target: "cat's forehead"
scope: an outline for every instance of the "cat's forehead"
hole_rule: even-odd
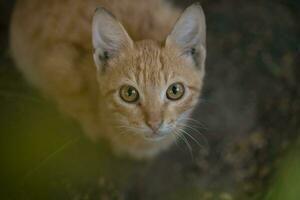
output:
[[[114,64],[115,66],[112,68],[114,83],[121,84],[128,80],[128,83],[134,83],[134,85],[144,88],[148,88],[151,86],[165,87],[166,85],[176,81],[181,82],[194,80],[198,79],[196,71],[190,66],[188,66],[183,57],[180,56],[178,52],[174,49],[167,49],[159,43],[151,40],[146,40],[144,41],[136,42],[133,49],[129,49],[122,54],[116,61]]]
[[[187,66],[187,63],[184,57],[180,55],[180,53],[175,49],[166,48],[165,46],[155,41],[148,40],[146,41],[142,41],[135,44],[134,52],[131,59],[132,63],[131,70],[125,70],[128,72],[134,72],[135,76],[144,77],[144,81],[151,81],[154,83],[159,83],[156,81],[167,83],[169,79],[172,79],[181,77],[185,77],[186,75],[190,76],[195,70],[191,66]]]
[[[143,67],[143,68],[148,67],[152,69],[154,69],[154,67],[151,67],[150,66],[155,66],[155,68],[159,68],[162,63],[160,62],[162,61],[161,57],[163,56],[162,53],[162,49],[160,45],[157,42],[149,40],[144,40],[146,41],[142,41],[136,42],[133,52],[134,60],[136,66]]]
[[[133,61],[132,66],[132,70],[126,71],[133,73],[136,80],[137,80],[138,84],[157,85],[157,86],[166,84],[169,78],[175,75],[176,73],[174,69],[171,70],[169,67],[163,47],[157,42],[149,40],[138,42],[135,45],[135,50],[132,61]]]

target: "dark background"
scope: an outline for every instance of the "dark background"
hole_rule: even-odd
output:
[[[124,157],[116,157],[111,154],[109,148],[104,144],[92,144],[83,137],[78,125],[58,112],[54,105],[29,86],[14,66],[8,47],[8,38],[9,22],[14,3],[10,0],[0,0],[0,185],[1,199],[74,199],[78,200],[101,199],[128,199],[132,200],[165,199],[213,199],[228,200],[261,199],[296,200],[300,199],[300,142],[298,138],[300,130],[300,43],[299,24],[300,2],[289,0],[260,1],[216,0],[205,0],[201,1],[207,17],[208,31],[208,45],[207,75],[201,103],[194,116],[202,125],[198,127],[202,135],[191,132],[201,145],[189,140],[193,148],[192,156],[184,143],[180,142],[151,162],[137,162]],[[194,1],[178,1],[175,5],[185,7]]]

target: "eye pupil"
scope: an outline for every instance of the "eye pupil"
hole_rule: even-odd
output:
[[[176,95],[178,92],[179,88],[178,87],[174,85],[172,88],[172,92]]]
[[[134,88],[130,87],[129,86],[128,91],[127,93],[129,97],[135,96],[136,94],[136,90]]]
[[[129,88],[128,91],[128,96],[132,96],[133,92],[132,88]]]

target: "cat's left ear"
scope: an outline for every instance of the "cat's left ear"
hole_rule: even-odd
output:
[[[104,70],[106,64],[108,60],[114,57],[119,55],[120,51],[121,51],[125,48],[129,48],[133,46],[133,42],[123,26],[109,11],[102,7],[99,7],[95,12],[93,19],[92,30],[92,38],[93,46],[95,50],[94,56],[94,60],[98,70]]]
[[[199,3],[195,3],[187,8],[185,10],[181,16],[176,23],[172,31],[169,35],[166,40],[166,47],[174,47],[174,45],[180,49],[181,53],[192,58],[196,66],[203,70],[206,56],[206,27],[205,16],[202,8]]]

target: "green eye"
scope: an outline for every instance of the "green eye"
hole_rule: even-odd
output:
[[[128,103],[132,103],[136,102],[139,98],[139,94],[137,90],[133,87],[129,85],[125,85],[121,87],[120,92],[120,96],[122,99],[123,100]]]
[[[175,83],[171,85],[170,85],[168,89],[167,90],[167,94],[166,92],[168,99],[173,100],[179,100],[184,94],[185,90],[183,84],[179,83]]]

